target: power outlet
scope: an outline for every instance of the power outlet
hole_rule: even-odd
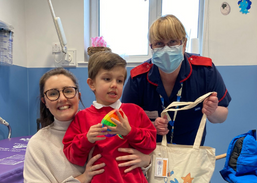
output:
[[[67,53],[63,62],[60,63],[62,67],[75,67],[77,66],[76,55],[76,50],[69,49],[68,48]]]

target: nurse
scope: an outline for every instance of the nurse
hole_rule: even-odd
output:
[[[122,102],[126,103],[134,103],[142,107],[154,124],[157,130],[157,142],[161,142],[163,135],[167,135],[168,142],[177,144],[192,145],[194,141],[202,115],[205,113],[209,121],[213,123],[221,123],[226,120],[228,113],[228,106],[231,98],[220,74],[210,58],[200,56],[187,53],[185,51],[187,41],[185,28],[179,20],[174,15],[166,15],[156,20],[151,26],[149,32],[149,40],[152,51],[152,58],[131,70],[130,77],[124,88]],[[178,112],[175,119],[173,111],[168,113],[172,120],[168,121],[167,116],[160,117],[161,111],[174,101],[194,101],[202,95],[213,91],[215,92],[202,103],[190,110]],[[206,129],[205,129],[201,144],[204,144]]]

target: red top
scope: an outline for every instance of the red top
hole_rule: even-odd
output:
[[[207,66],[212,67],[212,60],[211,58],[199,56],[193,55],[192,56],[188,58],[189,62],[193,65]]]
[[[208,66],[212,67],[212,59],[207,57],[197,56],[198,55],[193,55],[188,58],[188,59],[191,64],[194,65],[204,66]],[[132,78],[141,74],[149,72],[149,71],[151,68],[153,64],[151,63],[146,62],[132,69],[130,75],[131,73],[131,78]]]
[[[108,107],[104,107],[100,109],[97,109],[93,106],[83,110],[78,113],[73,121],[70,125],[63,139],[64,147],[64,153],[69,161],[74,164],[82,166],[86,163],[90,151],[94,146],[95,148],[92,155],[101,154],[101,158],[94,163],[99,164],[103,162],[106,164],[104,173],[94,176],[91,182],[94,183],[102,183],[103,181],[113,183],[134,183],[139,182],[148,183],[140,167],[124,174],[124,170],[129,167],[118,168],[118,164],[123,161],[116,161],[116,157],[126,155],[127,153],[118,152],[118,148],[134,148],[145,154],[151,153],[156,147],[156,129],[145,113],[142,108],[134,104],[124,104],[120,107],[124,112],[128,118],[131,128],[130,133],[121,139],[116,135],[94,143],[89,142],[86,135],[90,127],[101,122],[105,115],[114,108]]]

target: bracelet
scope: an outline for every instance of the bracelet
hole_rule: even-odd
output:
[[[151,163],[146,167],[141,167],[141,168],[144,173],[144,174],[151,168],[152,164]]]

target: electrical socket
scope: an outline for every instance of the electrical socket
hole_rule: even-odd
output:
[[[77,66],[76,55],[76,50],[74,49],[69,49],[68,48],[67,53],[63,62],[59,63],[62,65],[60,66],[67,67],[75,67]]]

